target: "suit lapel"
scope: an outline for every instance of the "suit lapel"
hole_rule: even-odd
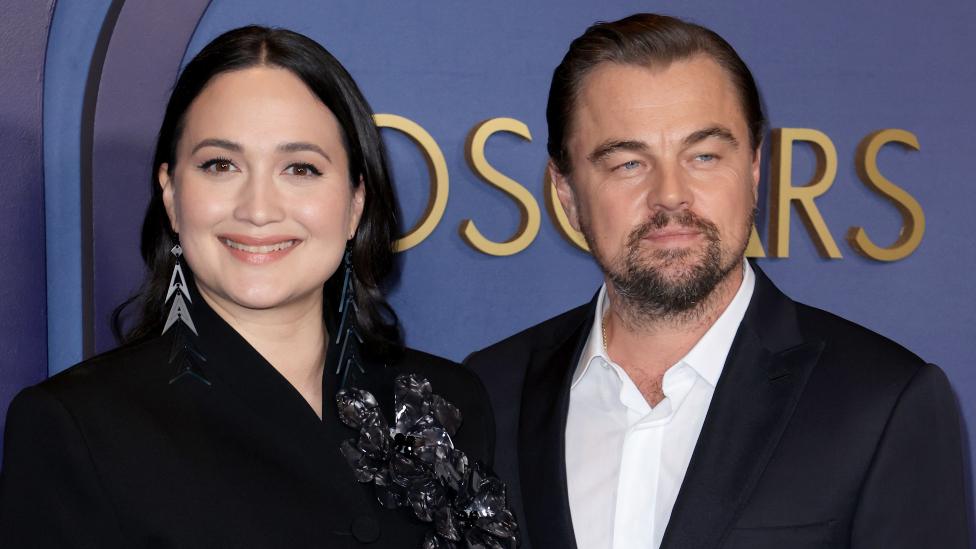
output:
[[[565,446],[565,433],[572,376],[589,332],[596,301],[595,297],[585,315],[581,315],[579,323],[564,339],[553,346],[536,351],[531,358],[523,387],[518,437],[521,490],[527,522],[534,526],[528,532],[533,547],[575,549],[576,545],[569,505],[566,477]]]
[[[301,486],[294,492],[294,498],[308,498],[309,505],[320,505],[324,501],[317,494],[328,494],[334,500],[343,502],[342,508],[319,516],[322,531],[342,536],[351,535],[351,522],[361,517],[374,516],[380,511],[370,486],[358,483],[339,450],[342,441],[356,436],[356,432],[340,423],[334,409],[335,375],[327,371],[324,377],[323,421],[319,419],[297,390],[238,333],[207,305],[199,294],[194,294],[194,321],[199,331],[199,348],[207,359],[201,367],[212,384],[201,405],[211,409],[207,416],[217,418],[212,422],[223,430],[219,436],[236,444],[245,444],[250,458],[262,460],[263,470],[277,471],[281,478],[301,480]],[[174,390],[200,382],[185,377],[171,385]]]
[[[822,341],[804,341],[797,324],[795,304],[779,291],[757,267],[753,266],[757,278],[753,298],[737,333],[715,392],[662,542],[662,549],[701,549],[719,547],[743,503],[747,501],[788,423],[811,370],[816,363],[823,348]]]

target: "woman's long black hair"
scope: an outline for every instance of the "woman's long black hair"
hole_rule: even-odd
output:
[[[124,344],[161,333],[164,320],[164,302],[174,261],[170,250],[178,241],[166,214],[158,178],[159,167],[166,162],[171,174],[175,168],[177,147],[185,122],[185,115],[191,104],[212,79],[222,73],[258,66],[278,67],[291,71],[328,107],[338,120],[349,161],[349,179],[354,188],[361,179],[366,188],[364,210],[350,248],[356,288],[358,331],[365,341],[363,351],[371,356],[382,356],[398,350],[401,342],[398,320],[382,294],[381,283],[393,268],[393,242],[398,232],[398,209],[388,172],[385,150],[370,107],[349,73],[327,50],[306,36],[288,30],[249,26],[226,32],[207,45],[185,68],[176,83],[168,103],[158,137],[151,174],[151,197],[143,224],[141,238],[141,255],[149,271],[140,292],[115,309],[112,317],[114,334]],[[343,271],[341,267],[324,285],[326,317],[330,316],[337,305],[343,282]],[[124,329],[124,312],[131,307],[138,307],[138,316],[130,329]]]

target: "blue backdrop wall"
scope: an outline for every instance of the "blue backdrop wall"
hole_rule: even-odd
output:
[[[291,28],[317,39],[344,63],[362,87],[384,125],[407,227],[415,227],[404,243],[401,274],[391,293],[410,345],[459,360],[473,350],[589,299],[601,280],[591,260],[562,230],[546,193],[544,108],[550,75],[571,40],[591,23],[651,9],[687,18],[717,30],[735,46],[757,77],[774,131],[764,152],[781,160],[765,167],[759,230],[763,268],[790,296],[848,317],[898,341],[945,369],[957,392],[967,425],[976,425],[976,376],[969,364],[976,339],[972,270],[976,265],[973,173],[976,81],[971,42],[976,5],[967,0],[945,0],[938,8],[911,1],[835,3],[688,0],[682,3],[578,0],[464,3],[441,1],[354,2],[227,0],[108,0],[45,2],[13,0],[0,23],[0,145],[5,167],[0,186],[0,226],[12,240],[0,269],[0,411],[17,390],[113,344],[107,321],[112,308],[137,288],[142,272],[137,249],[138,228],[148,194],[151,148],[167,94],[182,63],[221,32],[250,22]],[[862,227],[869,240],[899,259],[881,262],[848,241],[850,228]],[[497,187],[485,163],[527,191],[514,198]],[[815,206],[770,207],[772,203],[807,191]],[[883,177],[905,192],[894,200],[870,186]],[[476,248],[467,219],[489,243]]]

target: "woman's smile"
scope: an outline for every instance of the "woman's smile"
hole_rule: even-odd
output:
[[[236,259],[251,264],[263,264],[275,261],[282,258],[293,250],[302,240],[288,236],[251,237],[244,235],[222,235],[218,237],[221,242]]]

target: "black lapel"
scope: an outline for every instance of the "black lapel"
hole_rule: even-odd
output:
[[[791,416],[808,377],[823,348],[823,341],[804,341],[797,322],[795,304],[779,291],[754,264],[756,284],[752,300],[737,333],[718,383],[699,438],[673,510],[661,547],[665,549],[710,549],[720,546],[741,506],[749,497],[773,452]]]
[[[583,316],[578,317],[579,324],[563,333],[565,338],[554,345],[534,352],[530,359],[523,388],[519,424],[519,471],[524,511],[531,528],[527,529],[533,547],[544,549],[548,548],[575,549],[576,545],[569,505],[566,477],[565,446],[565,433],[572,376],[591,327],[596,301],[595,297]]]
[[[239,334],[205,303],[200,294],[195,294],[192,314],[198,328],[200,349],[207,359],[202,368],[212,382],[210,398],[222,403],[223,413],[233,413],[236,417],[228,425],[240,426],[255,449],[262,452],[282,470],[284,476],[303,478],[311,490],[318,490],[343,503],[342,509],[319,517],[323,531],[349,536],[352,520],[381,512],[371,487],[358,482],[339,450],[342,441],[356,436],[356,432],[339,422],[335,405],[335,375],[327,371],[323,377],[325,394],[323,404],[323,420],[319,419],[298,391]],[[193,379],[182,379],[173,384],[196,383]]]

